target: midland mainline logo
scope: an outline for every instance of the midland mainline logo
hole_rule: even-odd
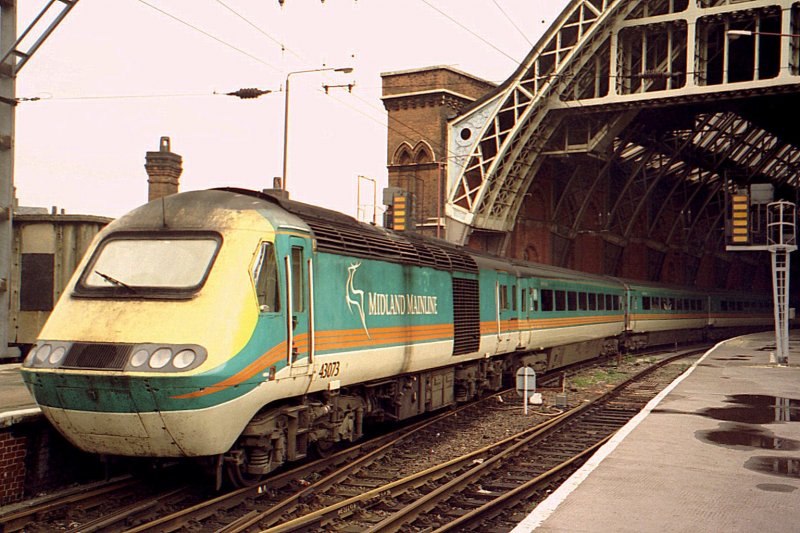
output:
[[[407,315],[438,315],[438,297],[426,295],[367,292],[365,301],[365,291],[355,288],[355,274],[362,263],[353,263],[348,268],[348,277],[346,285],[346,302],[351,313],[357,310],[364,329],[369,339],[369,331],[366,324],[366,316]]]

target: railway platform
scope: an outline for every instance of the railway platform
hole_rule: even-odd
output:
[[[651,402],[646,409],[625,426],[578,471],[516,527],[513,532],[559,533],[564,532],[707,532],[798,531],[800,509],[797,505],[800,490],[800,332],[790,333],[789,366],[770,365],[770,353],[775,351],[774,333],[768,332],[734,338],[717,345]]]
[[[20,364],[0,364],[0,428],[8,427],[22,421],[37,418],[42,414],[40,410],[25,386],[19,371]]]

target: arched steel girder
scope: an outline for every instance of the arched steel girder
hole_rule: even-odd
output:
[[[573,170],[564,188],[560,197],[557,202],[552,214],[551,220],[553,223],[557,223],[561,220],[560,216],[567,208],[575,182],[579,180],[579,177],[583,178],[580,168],[576,166]],[[596,184],[598,177],[594,181]]]
[[[601,181],[607,179],[611,170],[625,148],[625,142],[621,142],[617,146],[612,155],[606,162],[596,178],[587,192],[579,210],[575,216],[571,230],[576,233],[583,224],[585,214],[592,200]]]
[[[675,184],[685,189],[691,189],[691,192],[685,196],[685,200],[680,209],[679,213],[691,221],[695,221],[702,215],[703,207],[708,204],[705,202],[701,205],[698,213],[694,213],[694,217],[689,216],[693,213],[691,207],[702,191],[707,190],[711,179],[716,178],[716,174],[710,171],[702,172],[702,170],[696,183],[689,183],[685,180]],[[676,232],[681,221],[681,217],[676,217],[665,240],[667,245],[672,244]],[[651,235],[658,220],[660,220],[662,212],[667,205],[665,201],[653,222],[647,235]],[[687,167],[687,174],[691,174],[693,170]],[[704,175],[709,179],[703,179]]]
[[[711,179],[718,177],[714,171],[709,170],[704,173],[702,168],[697,168],[685,163],[680,175],[677,176],[667,197],[663,200],[648,229],[647,234],[648,238],[652,238],[657,225],[662,219],[666,210],[671,204],[671,200],[679,190],[692,189],[691,194],[683,195],[687,198],[679,210],[666,239],[666,244],[670,245],[681,218],[690,212],[690,208],[694,199],[708,184]],[[691,139],[687,135],[683,140],[679,140],[673,148],[673,156],[680,156],[687,147]],[[697,170],[698,177],[697,181],[690,181],[689,177]],[[701,128],[708,122],[707,116],[700,125]],[[703,179],[704,175],[709,179]],[[697,212],[696,216],[701,215]]]
[[[659,163],[659,170],[647,186],[645,194],[642,196],[629,219],[628,224],[623,234],[626,239],[630,237],[635,226],[638,222],[639,217],[644,209],[653,199],[653,194],[656,190],[658,186],[666,177],[672,173],[673,166],[677,163],[683,163],[680,159],[681,149],[677,149],[669,155],[665,164]],[[667,205],[678,183],[676,179],[676,183],[671,190],[670,194],[663,201],[663,205]],[[645,182],[648,178],[647,166],[645,166],[641,171]],[[651,156],[651,161],[664,156],[663,152],[659,152],[658,155]]]
[[[626,230],[624,220],[629,218],[630,210],[624,212],[624,207],[632,204],[628,198],[637,196],[631,192],[634,187],[638,183],[637,178],[643,175],[643,170],[652,157],[658,153],[654,147],[645,147],[638,145],[633,145],[633,150],[637,150],[635,165],[628,173],[628,178],[625,184],[619,193],[616,201],[609,212],[609,218],[604,229],[608,231],[614,232],[620,235],[624,235]]]
[[[625,17],[639,3],[622,0],[572,0],[556,22],[534,48],[512,77],[498,89],[497,93],[478,103],[468,114],[451,123],[450,152],[456,154],[448,173],[449,198],[445,209],[449,220],[448,239],[465,242],[470,226],[496,231],[510,231],[521,203],[520,194],[526,190],[538,167],[535,161],[560,119],[548,112],[550,105],[549,99],[564,90],[573,78],[572,69],[578,69],[593,60],[593,51],[599,48],[608,37],[598,30],[611,17]],[[525,162],[524,167],[535,171],[521,172],[517,160],[521,157]]]
[[[594,108],[603,109],[660,106],[669,100],[696,105],[764,93],[777,94],[798,83],[797,42],[788,39],[774,47],[774,59],[756,55],[749,79],[746,71],[728,72],[732,47],[726,38],[728,29],[775,29],[791,34],[800,23],[798,6],[791,0],[718,1],[698,4],[691,0],[573,0],[516,71],[504,84],[450,124],[450,150],[455,156],[448,170],[449,195],[446,209],[449,239],[464,242],[472,228],[503,232],[511,228],[524,195],[539,166],[539,154],[556,128],[553,123],[564,110]],[[800,154],[790,148],[774,151],[780,161],[761,165],[762,172],[774,180],[793,181],[788,168],[794,167]],[[752,168],[758,157],[749,151],[743,160]],[[761,132],[753,140],[757,143],[769,142]],[[773,46],[759,38],[757,45]],[[719,116],[721,120],[734,121],[731,116]],[[520,167],[518,156],[524,156]]]
[[[692,222],[686,234],[686,243],[697,242],[702,245],[697,250],[723,249],[721,248],[706,248],[711,235],[715,233],[721,233],[724,237],[724,232],[720,231],[722,218],[725,214],[724,203],[720,192],[723,185],[722,180],[711,183],[705,198],[700,207],[699,215]],[[667,240],[667,244],[671,243],[675,233],[674,228]],[[707,222],[712,219],[713,221],[701,229],[701,222]],[[699,238],[699,232],[706,231],[705,237]],[[697,233],[698,237],[694,242],[691,238]]]

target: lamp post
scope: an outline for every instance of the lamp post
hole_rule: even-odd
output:
[[[321,68],[289,72],[286,77],[284,90],[285,94],[284,125],[283,154],[282,188],[285,192],[286,190],[288,151],[288,138],[289,116],[290,76],[297,74],[310,73],[315,72],[332,71],[345,73],[349,73],[354,70],[349,67],[335,68],[331,67]]]
[[[769,32],[750,30],[743,30],[731,29],[726,32],[728,36],[732,37],[749,36],[758,36],[762,35],[766,36],[787,37],[800,37],[800,34],[796,34],[775,32]]]

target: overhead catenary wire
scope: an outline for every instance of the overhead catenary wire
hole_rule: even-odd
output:
[[[497,0],[492,0],[495,5],[498,9],[505,17],[508,21],[517,31],[530,46],[533,46],[533,44],[527,36],[518,26],[498,2]]]
[[[282,42],[271,35],[230,6],[221,0],[216,0],[216,2],[232,13],[261,34],[280,47],[282,51],[288,52],[299,59],[304,59],[303,57],[293,50],[289,48]]]
[[[393,122],[413,133],[419,135],[419,139],[414,139],[407,133],[394,128],[382,119],[386,117],[385,110],[354,94],[356,98],[371,108],[381,112],[382,118],[378,119],[363,111],[334,96],[330,95],[334,100],[406,139],[413,140],[424,140],[441,147],[441,152],[448,154],[442,159],[450,159],[462,156],[450,152],[447,146],[443,146],[436,140],[398,119],[392,118]],[[59,100],[63,101],[129,99],[169,98],[176,97],[199,97],[220,95],[226,93],[183,93],[132,95],[95,95],[64,97],[44,97],[18,98],[17,102],[33,102],[53,100]],[[178,22],[223,45],[256,61],[275,70],[279,69],[256,56],[210,33],[195,25],[144,0],[137,0],[142,4],[177,22]],[[284,49],[289,50],[284,45],[260,29],[242,15],[220,0],[215,0],[238,17],[242,19],[255,28],[263,35],[279,45]],[[422,0],[426,4],[491,46],[510,59],[516,60],[481,37],[459,23],[437,8],[426,1]],[[296,56],[301,57],[293,51]]]
[[[141,3],[207,36],[249,57],[276,70],[280,70],[255,56],[205,31],[198,27],[183,20],[178,17],[150,4],[144,0],[137,0]],[[516,59],[501,50],[485,39],[425,0],[421,1],[456,24],[513,61],[518,63]],[[423,139],[441,147],[441,152],[449,154],[444,158],[449,159],[459,156],[457,154],[452,154],[447,146],[441,146],[440,143],[412,127],[395,118],[396,123],[419,135]],[[384,126],[383,122],[375,118],[335,97],[333,97],[336,101]],[[258,29],[254,24],[245,17],[225,4],[220,0],[215,0],[221,5],[252,26]],[[387,121],[386,127],[405,138],[413,140],[409,135],[389,126]],[[385,110],[378,108],[364,99],[354,95],[359,100],[383,114]],[[260,33],[274,42],[278,41],[259,29]],[[278,43],[284,49],[283,43]]]
[[[519,59],[515,58],[482,36],[466,26],[427,0],[419,0],[423,3],[472,35],[515,63],[520,63]]]
[[[280,71],[281,69],[242,49],[194,25],[144,0],[137,0],[142,4],[166,16],[175,21],[188,27],[225,46],[245,55],[250,58],[276,71]]]

